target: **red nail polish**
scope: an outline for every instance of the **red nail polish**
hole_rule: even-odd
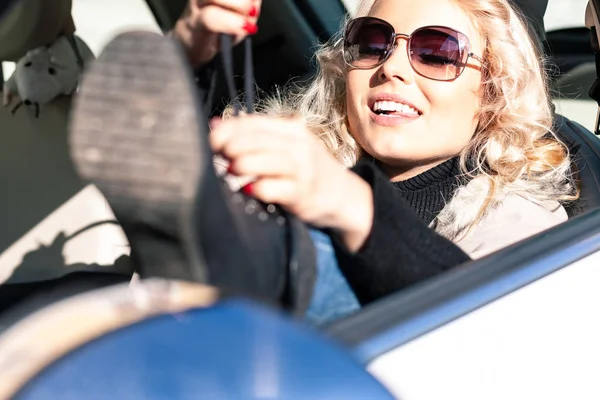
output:
[[[242,188],[243,193],[250,196],[253,195],[253,183],[249,183],[243,187]]]
[[[253,18],[258,16],[258,9],[254,4],[250,9],[248,15]]]
[[[233,174],[233,164],[229,164],[229,166],[227,168],[227,173],[229,174]]]
[[[248,34],[253,35],[257,33],[258,32],[258,28],[257,25],[247,21],[244,24],[243,28]]]

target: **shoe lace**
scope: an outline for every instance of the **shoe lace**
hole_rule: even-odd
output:
[[[238,116],[242,108],[236,94],[236,89],[234,80],[233,63],[233,38],[231,35],[221,34],[221,54],[229,96],[233,102],[234,115]],[[254,73],[252,51],[252,39],[248,36],[244,41],[244,50],[245,54],[244,61],[244,86],[245,112],[249,114],[254,113],[254,99],[255,95],[254,88]]]
[[[234,116],[238,116],[242,109],[237,93],[234,80],[233,63],[233,38],[231,35],[221,34],[221,52],[222,62],[225,74],[228,94],[233,103],[233,112]],[[254,112],[255,93],[254,84],[254,73],[252,51],[252,39],[248,36],[244,41],[244,87],[245,113],[250,114]],[[285,224],[285,219],[282,215],[280,208],[272,204],[264,204],[249,196],[242,196],[237,192],[238,197],[234,197],[234,201],[244,201],[246,213],[251,214],[257,213],[259,220],[266,221],[272,215],[277,216],[276,220],[279,225]]]
[[[245,202],[245,210],[247,214],[254,214],[256,210],[260,210],[257,217],[263,222],[270,219],[269,215],[276,215],[276,223],[282,226],[287,224],[288,230],[288,246],[289,254],[288,267],[287,288],[282,300],[286,308],[294,311],[300,318],[304,318],[305,313],[309,306],[316,275],[315,268],[315,262],[316,256],[312,241],[306,230],[305,226],[298,221],[292,218],[279,207],[272,204],[264,204],[250,197],[246,197],[246,200],[238,199]],[[238,116],[242,108],[237,98],[233,74],[233,38],[228,35],[221,35],[221,54],[229,95],[233,102],[234,115]],[[244,68],[245,112],[249,114],[253,113],[255,97],[254,86],[254,73],[252,55],[252,41],[249,37],[244,40],[245,53]]]

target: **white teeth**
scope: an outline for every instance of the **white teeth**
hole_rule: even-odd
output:
[[[399,103],[392,101],[376,101],[373,106],[373,111],[376,112],[380,111],[385,112],[397,112],[405,114],[412,114],[419,115],[418,111],[411,107],[405,104]]]

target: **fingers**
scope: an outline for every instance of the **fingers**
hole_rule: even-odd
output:
[[[290,159],[289,154],[271,150],[267,150],[261,152],[247,153],[237,158],[229,165],[228,172],[238,176],[274,177],[295,176],[297,172],[297,166]]]
[[[220,7],[237,13],[243,16],[247,16],[252,18],[257,17],[259,13],[260,1],[248,0],[196,0],[192,2],[192,8],[199,8],[212,5]]]
[[[178,20],[170,34],[183,44],[190,63],[195,67],[201,67],[215,57],[220,48],[219,34],[226,34],[234,36],[234,44],[238,44],[248,36],[256,34],[258,30],[257,21],[262,3],[260,0],[188,0],[187,6],[183,14]]]
[[[228,0],[203,0],[200,5],[192,6],[185,20],[185,22],[189,29],[193,31],[204,31],[234,35],[238,38],[257,33],[257,20],[258,12],[252,1]]]
[[[256,21],[255,19],[243,16],[238,13],[221,8],[217,6],[207,6],[201,9],[203,10],[195,15],[193,13],[185,22],[191,30],[202,30],[217,33],[221,33],[233,35],[239,37],[257,33]]]
[[[272,152],[290,153],[290,150],[297,146],[293,143],[294,139],[280,132],[275,133],[267,131],[258,131],[246,130],[234,135],[221,149],[220,154],[224,157],[230,160],[234,160],[246,154],[262,153],[267,151]]]
[[[300,121],[260,116],[250,116],[248,117],[240,117],[220,122],[214,129],[210,136],[210,141],[212,148],[215,153],[219,153],[228,158],[235,157],[246,152],[252,152],[267,148],[278,148],[282,150],[289,148],[294,145],[293,143],[297,136],[302,136],[303,132],[300,128],[304,127]]]
[[[263,178],[248,185],[246,191],[251,195],[264,203],[277,204],[282,205],[285,209],[290,205],[294,204],[294,199],[298,197],[297,188],[297,184],[293,181],[288,179],[272,178]]]

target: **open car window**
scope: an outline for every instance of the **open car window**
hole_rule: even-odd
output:
[[[108,42],[116,35],[124,30],[141,29],[159,32],[160,29],[152,12],[145,0],[121,0],[117,3],[106,4],[95,0],[73,0],[72,7],[72,13],[76,28],[76,34],[84,40],[96,56]],[[15,63],[11,62],[3,62],[4,77],[8,78],[14,70]]]
[[[550,50],[551,61],[558,67],[551,70],[552,78],[552,93],[557,112],[581,124],[593,132],[597,111],[597,104],[589,97],[588,92],[596,77],[595,63],[589,40],[589,31],[585,26],[585,13],[587,0],[550,0],[547,9],[544,20]]]
[[[549,0],[547,10],[544,19],[545,27],[547,32],[550,32],[562,29],[584,27],[584,18],[586,6],[588,2],[587,0]]]

